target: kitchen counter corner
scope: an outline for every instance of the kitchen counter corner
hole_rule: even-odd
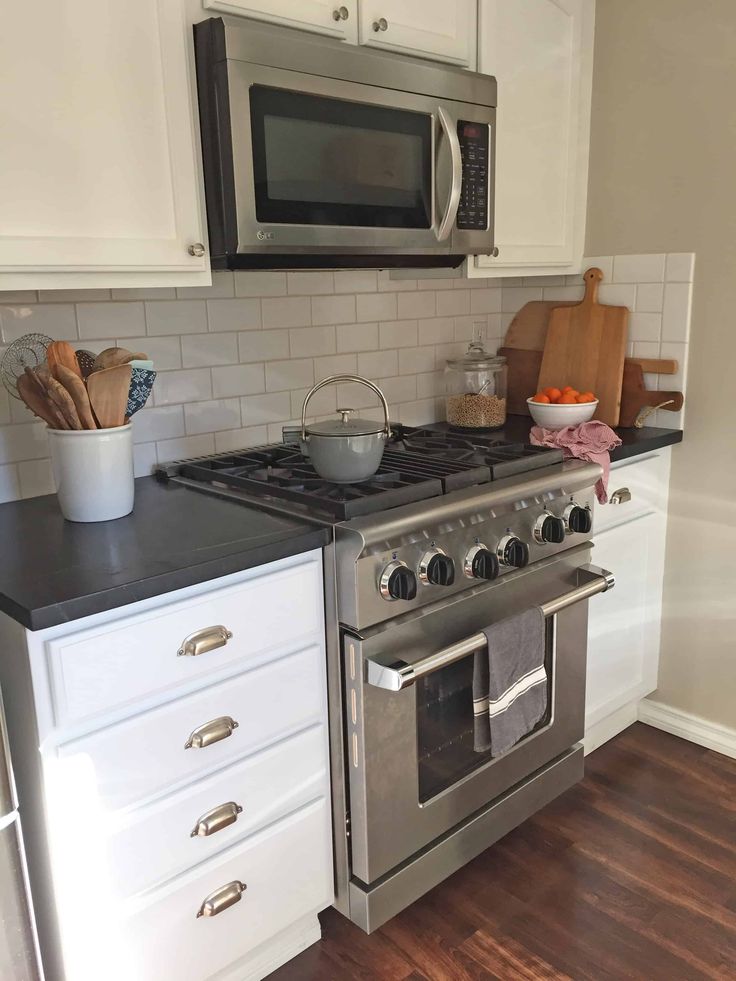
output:
[[[126,517],[107,522],[80,524],[63,520],[55,494],[0,505],[0,537],[5,557],[0,575],[0,609],[27,628],[37,630],[89,616],[327,545],[331,539],[331,529],[305,520],[272,514],[250,505],[235,502],[173,484],[162,484],[150,476],[136,479],[135,510]]]

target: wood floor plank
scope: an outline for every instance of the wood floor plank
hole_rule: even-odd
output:
[[[331,909],[322,914],[323,939],[271,976],[270,981],[622,981],[736,981],[736,761],[637,723],[586,759],[586,778],[369,937]]]

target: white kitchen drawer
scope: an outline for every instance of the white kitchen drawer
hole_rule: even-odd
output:
[[[57,805],[61,809],[73,799],[79,814],[122,808],[146,800],[194,780],[297,731],[325,720],[325,667],[322,647],[314,646],[272,662],[59,747],[57,760],[47,760],[47,774],[61,797]],[[238,723],[231,735],[203,747],[184,748],[189,736],[196,728],[220,717],[230,717]]]
[[[126,815],[125,823],[110,834],[106,844],[107,861],[103,869],[90,869],[93,879],[101,875],[113,884],[116,896],[131,896],[166,880],[208,859],[225,848],[322,796],[329,797],[326,726],[320,725],[285,740],[157,802]],[[231,802],[243,808],[234,822],[207,836],[190,836],[200,818],[217,807]]]
[[[172,981],[205,981],[292,923],[331,904],[333,895],[330,822],[327,799],[318,800],[150,894],[129,909],[118,912],[124,919],[103,915],[92,906],[83,911],[66,908],[61,914],[69,925],[65,955],[67,977],[80,981]],[[247,887],[235,904],[213,916],[196,917],[205,897],[236,879]],[[76,930],[74,919],[83,921]]]
[[[252,571],[242,583],[216,589],[133,616],[124,617],[90,629],[50,639],[46,643],[46,655],[50,673],[54,718],[58,727],[112,710],[134,705],[138,700],[149,697],[176,698],[180,687],[207,682],[207,676],[228,669],[235,671],[269,661],[280,654],[323,638],[323,608],[320,554],[314,554],[284,568],[282,562]],[[178,656],[184,638],[198,630],[221,625],[233,634],[223,646],[195,656]]]
[[[619,465],[612,467],[608,484],[609,504],[601,505],[596,501],[594,505],[594,534],[650,513],[660,512],[666,506],[669,478],[669,456],[665,453],[623,462]],[[620,503],[609,503],[616,492],[623,490],[630,494],[630,499]]]

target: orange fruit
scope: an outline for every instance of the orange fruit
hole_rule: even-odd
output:
[[[595,395],[590,392],[585,392],[578,395],[576,401],[579,403],[588,403],[596,401]]]
[[[547,396],[550,402],[554,403],[558,401],[562,394],[562,393],[558,388],[552,387],[548,387],[543,390],[545,395]]]
[[[566,394],[570,392],[574,392],[575,391],[573,387],[569,385],[562,387],[562,391],[561,389],[562,394]]]
[[[550,404],[551,400],[545,392],[541,392],[533,395],[532,401],[537,403],[541,403]]]
[[[558,404],[576,404],[577,400],[576,396],[571,392],[562,395]]]

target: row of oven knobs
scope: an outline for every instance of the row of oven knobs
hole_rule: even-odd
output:
[[[514,534],[508,534],[499,541],[495,551],[480,543],[472,547],[465,557],[463,571],[467,578],[490,581],[498,577],[501,566],[523,569],[529,562],[529,546]],[[568,533],[587,533],[591,530],[592,522],[590,511],[572,503],[565,510],[561,519],[545,512],[535,523],[533,535],[537,543],[561,543]],[[413,600],[417,595],[417,576],[403,561],[395,560],[386,566],[380,578],[379,587],[382,596],[388,600]],[[423,554],[419,564],[418,574],[420,581],[426,585],[451,586],[455,579],[455,566],[452,558],[436,545]]]

